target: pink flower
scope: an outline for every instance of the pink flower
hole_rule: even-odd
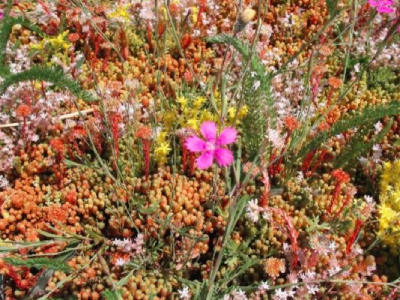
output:
[[[394,11],[393,6],[392,8],[393,2],[392,0],[369,0],[369,4],[373,7],[377,7],[376,8],[379,13],[393,13]]]
[[[235,142],[237,135],[237,131],[233,128],[229,127],[224,129],[218,137],[217,134],[217,127],[215,123],[211,121],[207,121],[202,124],[200,130],[205,140],[195,136],[188,137],[185,143],[188,150],[192,152],[200,152],[201,154],[196,161],[197,166],[201,169],[206,169],[210,167],[215,159],[220,167],[224,167],[230,165],[233,161],[233,153],[229,150],[221,147]]]

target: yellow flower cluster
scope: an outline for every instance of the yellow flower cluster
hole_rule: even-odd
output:
[[[64,32],[60,34],[56,37],[47,37],[43,39],[43,40],[36,44],[32,44],[30,47],[32,50],[41,51],[48,45],[50,46],[52,50],[58,51],[62,50],[66,50],[70,48],[72,44],[70,42],[66,41],[66,38],[69,33],[69,31],[64,31]]]
[[[107,15],[110,19],[113,19],[125,22],[130,21],[130,14],[128,10],[129,10],[130,6],[129,5],[125,5],[123,6],[117,6],[112,12]]]
[[[400,160],[399,160],[392,163],[390,162],[385,163],[384,169],[381,176],[380,185],[380,198],[381,204],[379,207],[379,234],[383,239],[384,242],[390,247],[392,252],[396,254],[400,253],[400,243],[399,234],[394,233],[400,230]]]
[[[186,98],[182,96],[177,98],[176,102],[178,103],[180,111],[182,112],[180,116],[177,121],[179,126],[182,128],[191,128],[195,130],[198,130],[202,122],[207,121],[214,120],[215,118],[212,113],[211,113],[205,108],[202,107],[207,100],[203,97],[198,97],[194,100],[190,101]]]
[[[241,121],[248,113],[248,107],[245,105],[238,110],[234,107],[230,107],[228,110],[228,124],[233,126],[238,125],[240,125]],[[236,116],[236,120],[235,122],[235,118]]]
[[[181,113],[178,119],[176,113],[172,112],[177,107],[173,106],[173,110],[169,111],[164,114],[164,121],[167,131],[171,130],[174,124],[179,126],[181,128],[190,128],[197,131],[202,123],[205,121],[213,121],[220,124],[220,120],[218,116],[212,113],[208,107],[205,107],[206,102],[206,98],[200,96],[190,101],[185,97],[181,96],[176,99],[178,106],[177,108]],[[245,104],[239,110],[235,107],[229,107],[227,111],[227,116],[225,125],[234,126],[238,126],[241,122],[248,112],[248,108]],[[218,110],[221,110],[221,98],[218,90],[214,95],[215,103]]]
[[[162,166],[167,162],[167,157],[171,150],[171,149],[170,145],[167,139],[168,135],[166,132],[162,131],[158,135],[156,139],[155,151],[154,152],[155,154],[155,158],[159,165]]]

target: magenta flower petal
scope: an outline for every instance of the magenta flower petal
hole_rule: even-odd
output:
[[[206,151],[208,152],[204,152],[201,156],[196,159],[196,163],[199,168],[204,170],[205,169],[209,168],[212,164],[213,163],[214,153],[211,151]]]
[[[215,123],[211,121],[207,121],[202,124],[200,130],[205,139],[209,142],[214,142],[216,138],[217,128],[216,124]]]
[[[216,159],[219,166],[224,167],[230,165],[233,161],[233,157],[232,153],[229,149],[219,148],[215,150],[214,154]]]
[[[395,11],[391,8],[389,7],[378,7],[377,10],[379,13],[392,13]]]
[[[205,150],[207,145],[205,141],[196,136],[192,136],[192,137],[187,138],[185,142],[185,145],[188,150],[192,152],[200,152]]]
[[[217,146],[222,146],[230,144],[235,142],[237,135],[237,131],[233,128],[229,127],[225,129],[224,129],[219,136],[216,143]]]
[[[373,7],[376,7],[380,4],[378,2],[373,0],[369,0],[369,4]]]

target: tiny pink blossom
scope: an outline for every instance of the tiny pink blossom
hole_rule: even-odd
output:
[[[197,166],[201,169],[206,169],[210,167],[215,159],[220,167],[229,166],[233,161],[233,155],[230,150],[222,147],[235,142],[237,135],[237,131],[233,128],[229,127],[224,129],[218,137],[217,134],[217,127],[215,123],[211,121],[207,121],[202,124],[200,130],[205,140],[202,139],[197,136],[192,136],[186,139],[185,145],[190,152],[200,152],[201,154],[196,161]]]

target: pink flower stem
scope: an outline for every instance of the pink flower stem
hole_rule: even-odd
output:
[[[327,152],[327,150],[325,149],[323,149],[321,154],[320,155],[319,159],[317,161],[314,165],[312,171],[312,173],[314,173],[316,169],[322,162]]]
[[[362,220],[358,219],[357,219],[356,223],[355,228],[347,243],[346,252],[346,254],[349,254],[351,251],[355,241],[359,233],[364,222]]]
[[[261,177],[262,182],[264,185],[264,190],[261,198],[259,204],[263,208],[268,206],[269,202],[270,194],[270,189],[271,189],[269,176],[267,170],[267,168],[263,159],[261,160],[262,172],[262,179]]]
[[[311,88],[312,98],[312,102],[317,110],[318,108],[318,104],[316,101],[316,99],[318,95],[318,89],[320,85],[321,77],[322,76],[318,75],[313,74],[311,77]]]
[[[292,266],[291,264],[292,269],[296,268],[297,264],[298,264],[299,258],[298,252],[299,248],[297,239],[299,235],[298,231],[295,228],[290,217],[284,210],[280,209],[272,208],[268,208],[270,209],[274,212],[278,213],[283,219],[285,221],[289,235],[289,238],[291,242],[292,250],[294,256],[293,259]]]
[[[345,208],[351,200],[352,198],[352,193],[349,191],[346,196],[346,198],[341,207],[339,211],[336,213],[335,218],[338,218],[340,214],[344,211]]]
[[[328,209],[329,214],[331,214],[333,206],[336,204],[337,200],[338,197],[341,189],[341,181],[336,181],[336,183],[334,191],[332,197],[331,203],[329,208]]]
[[[147,139],[142,139],[142,144],[144,157],[145,167],[145,172],[146,180],[148,179],[150,166],[150,141]]]
[[[180,142],[182,149],[182,163],[183,171],[186,172],[187,162],[187,149],[184,142],[185,140],[184,138],[180,138]]]
[[[313,150],[307,154],[301,167],[301,171],[303,172],[304,176],[308,177],[308,175],[307,174],[313,160],[314,156],[316,152],[316,150]]]
[[[330,107],[331,99],[333,95],[334,89],[335,88],[331,87],[330,88],[327,98],[327,105],[328,109]]]
[[[194,174],[195,166],[195,155],[192,151],[190,154],[190,175],[193,175]]]

